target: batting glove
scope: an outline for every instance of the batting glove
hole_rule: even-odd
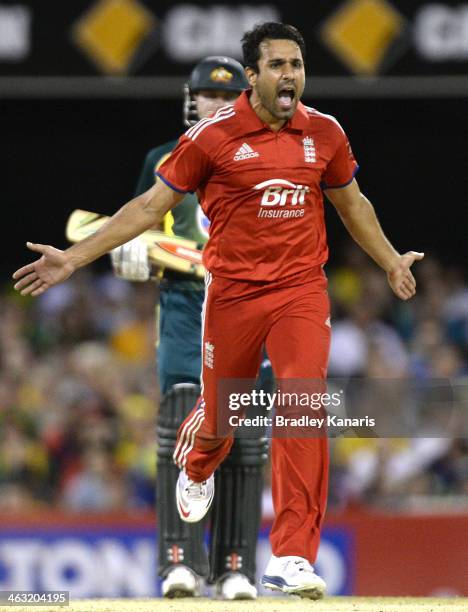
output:
[[[149,262],[147,244],[138,237],[112,250],[110,254],[114,272],[119,277],[131,281],[147,281],[150,276],[150,271],[151,267]]]

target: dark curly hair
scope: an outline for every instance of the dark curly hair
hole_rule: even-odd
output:
[[[266,22],[261,24],[257,24],[252,30],[245,33],[242,38],[242,46],[244,62],[245,67],[249,67],[258,73],[258,61],[260,57],[260,52],[259,45],[266,39],[284,39],[291,40],[297,43],[301,51],[303,57],[305,60],[306,51],[304,39],[298,29],[293,26],[277,22]]]

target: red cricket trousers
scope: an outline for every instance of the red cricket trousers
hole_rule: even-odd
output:
[[[205,481],[220,464],[229,452],[233,441],[232,435],[220,438],[217,428],[217,384],[219,379],[254,379],[257,375],[265,345],[276,379],[310,378],[324,380],[326,376],[330,341],[329,305],[326,277],[320,265],[311,270],[270,283],[236,281],[207,274],[205,301],[202,316],[203,341],[202,395],[196,406],[180,427],[174,458],[179,467],[184,468],[191,479],[197,482]],[[272,490],[275,518],[270,535],[273,554],[277,556],[298,555],[314,563],[318,549],[321,524],[325,513],[328,482],[328,446],[326,436],[318,437],[273,437],[271,446],[272,464]]]

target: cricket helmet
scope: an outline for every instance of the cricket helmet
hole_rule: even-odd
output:
[[[209,56],[199,62],[192,71],[188,81],[184,87],[184,124],[189,127],[195,124],[199,119],[197,114],[194,96],[199,90],[221,90],[235,92],[241,92],[249,86],[243,67],[238,61],[232,58],[224,56]]]

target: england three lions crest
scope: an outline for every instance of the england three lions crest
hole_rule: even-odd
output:
[[[316,150],[314,141],[311,137],[307,137],[303,139],[304,155],[304,159],[306,163],[312,163],[316,162]]]

